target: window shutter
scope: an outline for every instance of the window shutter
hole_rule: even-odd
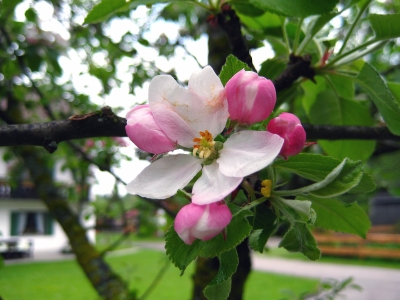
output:
[[[44,225],[45,235],[53,235],[54,231],[54,220],[52,216],[48,213],[44,213]]]
[[[17,212],[11,212],[11,226],[10,235],[12,236],[16,236],[18,235],[18,231],[19,213]]]

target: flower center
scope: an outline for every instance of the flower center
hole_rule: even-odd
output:
[[[195,144],[193,147],[193,154],[194,156],[198,156],[200,158],[205,158],[205,159],[209,158],[212,153],[215,153],[215,149],[214,147],[216,142],[214,141],[211,133],[206,130],[205,132],[199,132],[200,136],[199,138],[194,138],[193,141]]]

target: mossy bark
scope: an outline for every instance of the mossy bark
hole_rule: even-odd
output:
[[[70,244],[79,264],[89,280],[100,296],[105,299],[115,300],[132,299],[129,295],[129,291],[126,283],[116,274],[113,271],[93,245],[88,240],[85,230],[80,223],[77,215],[71,209],[67,201],[60,196],[58,188],[56,187],[52,177],[50,168],[46,168],[46,158],[47,154],[44,149],[40,150],[32,147],[20,147],[14,148],[14,152],[20,156],[24,161],[26,166],[30,173],[38,193],[52,215],[59,223],[68,237]]]

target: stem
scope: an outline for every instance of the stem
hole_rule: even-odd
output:
[[[247,180],[243,180],[243,181],[241,185],[246,191],[250,197],[250,198],[252,202],[255,201],[255,193],[253,188]]]
[[[344,50],[354,30],[360,19],[362,15],[369,5],[371,1],[372,0],[365,2],[364,6],[360,8],[360,10],[357,15],[356,18],[350,28],[339,51],[337,55],[340,55]]]
[[[341,55],[337,56],[323,68],[328,68],[332,67],[337,61],[339,61],[345,57],[359,50],[375,43],[381,41],[379,40],[374,38],[374,39],[368,41],[356,47]]]
[[[266,197],[263,197],[259,198],[246,205],[240,210],[236,213],[233,216],[233,217],[240,213],[243,210],[249,210],[258,205],[266,201],[267,199]]]
[[[290,45],[286,30],[286,25],[285,27],[286,22],[286,18],[281,17],[281,26],[283,37],[286,45],[287,51],[288,56],[291,52]]]
[[[297,53],[296,52],[299,42],[301,31],[302,24],[304,20],[304,18],[301,18],[298,24],[298,27],[297,27],[294,41],[293,46],[293,50],[292,48],[293,53]]]

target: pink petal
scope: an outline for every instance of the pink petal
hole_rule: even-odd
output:
[[[224,143],[224,147],[220,152],[220,157],[217,161],[219,165],[220,172],[228,176],[240,177],[241,178],[257,172],[272,163],[279,153],[282,147],[284,141],[280,136],[264,131],[241,131],[234,134]]]
[[[192,201],[194,204],[203,205],[219,201],[223,199],[233,191],[241,182],[243,178],[241,177],[230,177],[225,175],[220,172],[218,164],[215,162],[210,165],[203,166],[202,175],[195,183],[192,190],[193,195],[192,197]]]
[[[203,206],[192,204],[188,204],[181,208],[176,217],[174,221],[174,228],[177,233],[182,240],[187,244],[192,244],[196,238],[191,233],[192,229],[201,218],[207,206]]]
[[[201,169],[201,160],[190,155],[182,154],[172,155],[161,158],[148,166],[132,181],[126,186],[128,193],[154,199],[164,199],[173,196],[178,190],[186,186],[190,181]]]
[[[195,237],[205,241],[210,239],[222,232],[225,227],[229,224],[232,218],[232,215],[229,209],[225,203],[219,203],[213,203],[205,205],[206,209],[197,223],[192,230],[192,235]]]

